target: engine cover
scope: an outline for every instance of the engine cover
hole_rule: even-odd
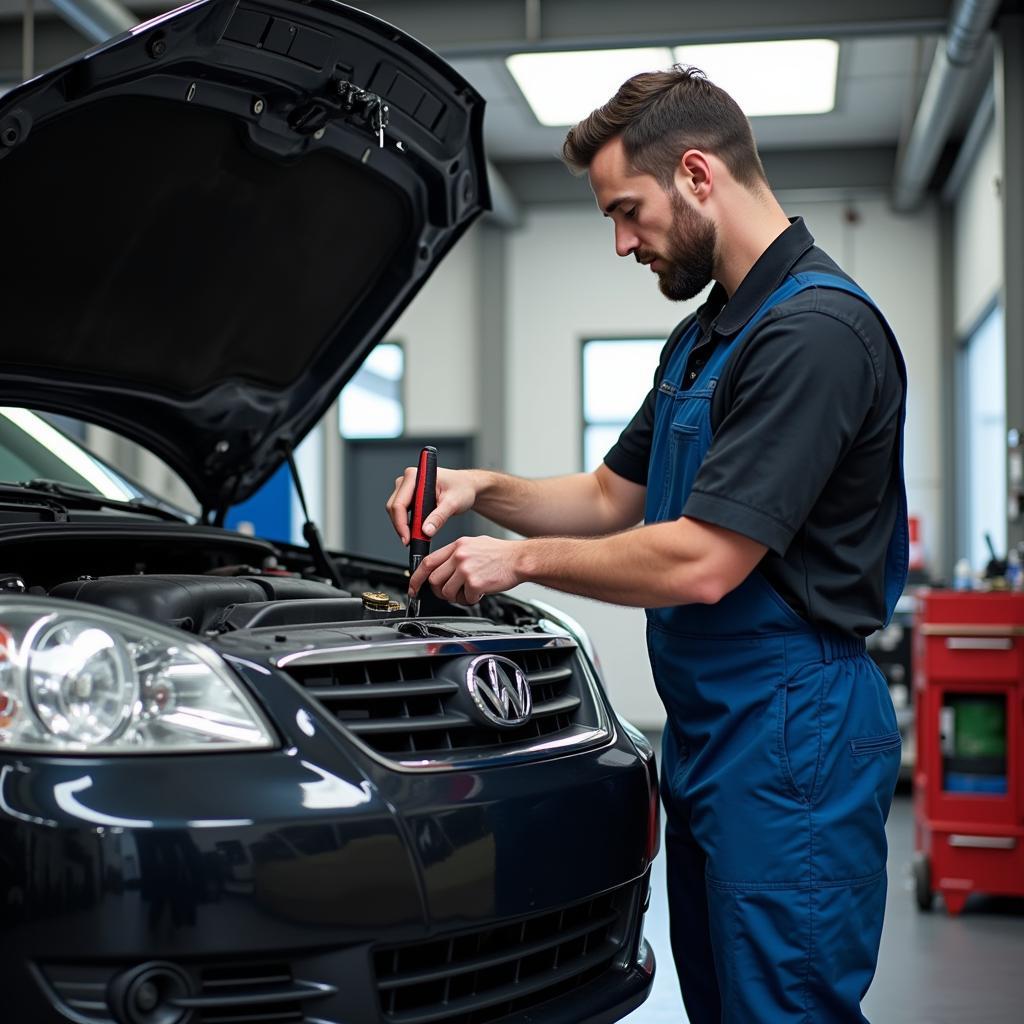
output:
[[[232,606],[271,601],[305,600],[346,597],[346,593],[328,584],[291,577],[257,576],[224,577],[208,575],[153,574],[112,576],[61,583],[51,589],[50,596],[63,599],[83,601],[195,632],[202,632],[220,619],[224,610]]]

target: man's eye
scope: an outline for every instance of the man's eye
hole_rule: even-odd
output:
[[[628,210],[624,211],[624,217],[627,219],[635,219],[637,208],[633,207]]]

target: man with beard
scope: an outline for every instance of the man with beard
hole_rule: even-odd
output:
[[[572,169],[587,172],[599,209],[613,222],[616,251],[652,268],[666,297],[684,301],[716,281],[705,303],[670,335],[645,403],[595,472],[533,482],[487,471],[439,472],[438,503],[427,532],[470,507],[528,539],[463,538],[427,557],[409,583],[413,594],[427,581],[442,598],[469,604],[525,581],[648,610],[648,643],[656,684],[668,712],[661,765],[673,954],[691,1022],[862,1022],[860,1002],[874,974],[885,901],[885,823],[898,771],[900,738],[885,682],[865,653],[864,637],[888,620],[905,581],[907,564],[906,497],[901,467],[906,372],[893,335],[873,303],[815,244],[801,219],[788,220],[768,186],[747,120],[733,100],[692,68],[633,77],[604,105],[569,131],[562,154]],[[414,470],[407,470],[387,503],[396,529],[405,542]]]

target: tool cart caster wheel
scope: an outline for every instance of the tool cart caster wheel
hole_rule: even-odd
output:
[[[930,862],[927,855],[918,853],[915,857],[913,867],[915,897],[918,908],[922,911],[928,911],[932,910],[934,893],[931,887],[931,875]]]

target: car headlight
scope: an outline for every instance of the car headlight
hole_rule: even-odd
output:
[[[212,650],[174,631],[113,612],[89,610],[69,602],[20,600],[0,603],[0,750],[102,754],[261,749],[276,746],[272,730],[244,688]]]

